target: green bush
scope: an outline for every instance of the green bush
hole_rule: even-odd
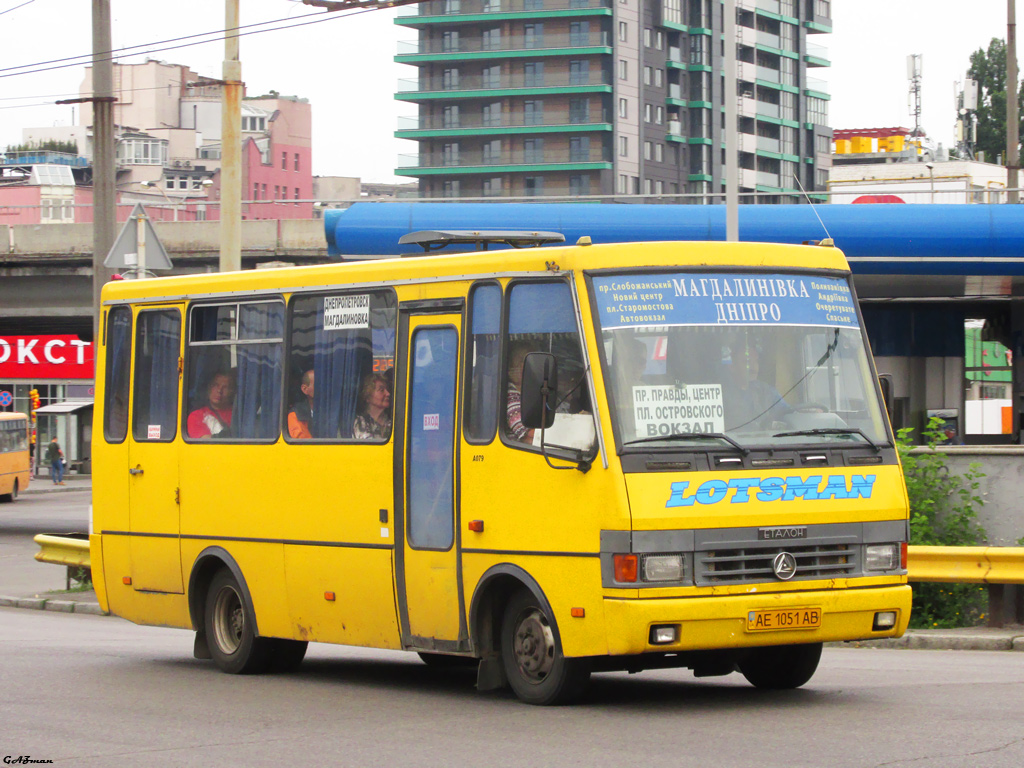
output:
[[[915,447],[910,440],[911,428],[898,430],[897,445],[907,486],[910,508],[910,543],[916,545],[945,546],[969,546],[984,544],[986,532],[977,520],[977,510],[984,503],[978,492],[980,478],[985,476],[979,463],[972,463],[963,474],[950,473],[945,454],[934,450],[946,438],[939,428],[942,423],[940,419],[931,419],[922,434],[929,452],[916,454],[909,452]],[[971,584],[915,583],[911,621],[912,628],[947,628],[971,626],[984,620],[986,606],[986,591],[983,586]]]

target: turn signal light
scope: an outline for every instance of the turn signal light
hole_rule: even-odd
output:
[[[473,532],[483,532],[484,528],[484,522],[481,520],[472,520],[468,522],[468,529]]]
[[[572,607],[570,612],[572,617],[577,618],[585,618],[585,609],[582,607]]]
[[[638,557],[634,554],[617,554],[613,556],[614,572],[615,581],[621,583],[634,583],[637,581],[638,569]]]
[[[901,542],[901,569],[906,570],[908,566],[908,542]]]

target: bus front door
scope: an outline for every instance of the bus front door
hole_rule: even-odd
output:
[[[406,648],[427,651],[454,651],[468,649],[463,595],[461,591],[457,528],[458,513],[457,440],[458,367],[462,314],[422,314],[402,310],[400,324],[400,382],[396,384],[396,476],[404,486],[396,504],[396,527],[401,526],[401,534],[396,536],[396,578],[403,644]]]
[[[136,319],[131,425],[129,448],[129,519],[132,583],[135,590],[176,593],[183,593],[179,543],[178,450],[181,441],[177,433],[177,416],[180,385],[181,333],[181,307],[173,306],[141,310]]]

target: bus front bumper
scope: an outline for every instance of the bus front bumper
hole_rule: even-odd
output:
[[[689,598],[626,599],[605,598],[604,606],[610,655],[626,655],[650,652],[669,652],[872,639],[901,636],[908,626],[911,606],[911,589],[907,584],[881,587]],[[675,642],[655,643],[656,628],[675,627]],[[874,629],[879,613],[896,613],[891,627]]]

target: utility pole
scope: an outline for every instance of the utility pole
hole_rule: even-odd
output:
[[[1012,204],[1018,203],[1019,138],[1018,70],[1016,52],[1015,0],[1007,0],[1007,47],[1006,51],[1007,71],[1007,174],[1008,202]]]
[[[100,291],[111,273],[102,265],[114,243],[116,227],[114,110],[112,45],[110,0],[92,0],[92,29],[93,59],[92,63],[93,105],[93,331],[94,344],[99,341]]]
[[[238,33],[240,24],[239,18],[239,0],[225,0],[225,58],[223,62],[223,76],[221,156],[221,204],[220,208],[221,240],[219,263],[219,272],[241,270],[241,94],[242,88]]]
[[[738,228],[738,152],[736,55],[737,41],[735,0],[724,0],[723,7],[724,21],[723,30],[725,54],[724,59],[724,91],[723,95],[725,112],[725,164],[724,168],[726,188],[726,241],[735,242],[739,241]]]

